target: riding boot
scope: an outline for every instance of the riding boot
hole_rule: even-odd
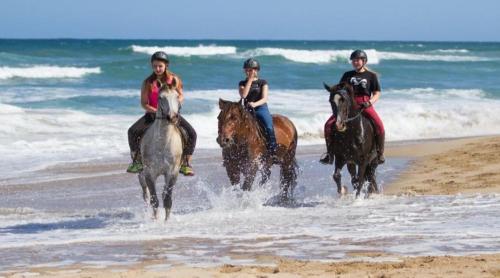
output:
[[[333,164],[334,160],[332,155],[330,155],[332,152],[332,145],[331,139],[326,139],[327,152],[322,155],[319,161],[321,163],[326,165],[329,164]]]
[[[385,134],[381,134],[376,136],[377,146],[378,160],[378,164],[383,164],[385,161],[384,153],[385,143]]]

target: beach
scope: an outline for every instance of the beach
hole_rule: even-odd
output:
[[[261,246],[253,249],[249,247],[243,252],[228,248],[215,238],[194,236],[196,240],[185,238],[162,238],[157,236],[137,242],[109,243],[97,242],[93,248],[90,239],[63,244],[76,252],[69,261],[54,255],[46,261],[34,257],[23,261],[31,263],[8,268],[0,272],[0,276],[11,277],[26,277],[34,275],[45,277],[311,277],[500,277],[498,246],[489,242],[491,249],[483,248],[454,245],[451,235],[442,235],[448,243],[419,251],[412,245],[407,246],[408,250],[387,248],[382,237],[371,238],[353,245],[346,245],[342,256],[327,256],[335,248],[315,253],[309,247],[286,255],[286,251],[315,240],[310,232],[308,236],[291,236],[286,240],[268,235],[255,241],[241,238],[231,243],[243,250],[247,243]],[[493,214],[489,221],[498,213],[498,202],[500,178],[497,172],[500,167],[499,151],[500,136],[390,143],[387,151],[388,163],[378,169],[385,183],[383,187],[383,198],[374,197],[375,201],[386,202],[388,207],[395,200],[403,200],[407,205],[416,206],[415,199],[422,198],[427,202],[435,202],[439,207],[443,201],[460,207],[464,202],[470,210],[470,205],[488,206]],[[55,192],[84,184],[89,191],[100,190],[94,186],[105,184],[117,185],[130,183],[133,176],[121,173],[125,163],[111,163],[53,169],[62,178],[58,181],[20,184],[8,189],[2,188],[2,195],[22,206],[19,196],[35,187],[53,197],[51,204],[59,197]],[[214,151],[202,151],[197,162],[200,176],[212,173],[221,182],[220,162],[213,158]],[[299,147],[298,155],[304,173],[322,151],[322,146]],[[316,180],[306,177],[309,182],[330,183],[333,190],[329,169],[325,167],[313,172]],[[137,248],[148,249],[143,257],[138,256],[133,260],[127,259],[121,260],[112,254],[119,252],[129,252]],[[338,204],[338,198],[334,192],[329,192],[323,202],[334,202],[339,210],[344,206],[357,207],[371,204],[360,203]],[[76,208],[95,207],[100,199],[95,196],[85,201],[72,200],[72,206]],[[38,255],[60,253],[60,247],[55,243],[43,248],[35,248]],[[485,239],[478,240],[486,231],[474,231],[462,224],[464,231],[473,235],[469,240],[478,244]],[[9,249],[16,251],[19,257],[35,252],[33,247],[13,246]],[[191,256],[169,256],[168,252],[179,253],[179,249],[192,248]],[[427,244],[423,234],[416,237],[405,237],[416,244]],[[281,249],[270,248],[273,241],[282,241]],[[498,244],[498,234],[493,232],[489,238]],[[177,246],[157,248],[174,240]],[[139,189],[137,185],[134,201],[140,202]],[[40,232],[47,228],[25,228],[32,232]],[[499,221],[488,224],[498,232]],[[227,261],[214,259],[213,256],[228,257]],[[437,214],[429,214],[430,218],[441,221]],[[243,211],[245,215],[254,210],[247,207]],[[492,199],[482,204],[478,204],[479,199]],[[392,241],[406,240],[397,237],[393,234]],[[440,235],[430,236],[438,243]],[[384,167],[393,168],[387,173],[383,172]],[[202,247],[213,252],[199,252]],[[468,217],[455,214],[446,217]],[[214,223],[221,224],[219,219],[213,218]],[[178,196],[174,202],[179,202],[182,196]],[[197,214],[195,210],[191,212],[176,212]],[[174,219],[172,226],[180,221]],[[337,241],[334,237],[329,236],[330,240]],[[297,246],[291,239],[298,240]],[[237,212],[229,217],[237,217]],[[92,256],[98,261],[92,262]],[[78,174],[78,178],[70,177]]]
[[[499,42],[265,40],[49,39],[32,40],[0,39],[0,215],[0,277],[305,277],[309,276],[328,277],[498,277],[498,255],[500,251],[499,133],[500,87],[496,77],[500,75],[500,46]],[[136,175],[124,173],[130,161],[126,130],[145,113],[140,105],[140,83],[151,74],[150,56],[160,49],[170,56],[170,69],[183,80],[185,100],[180,113],[197,131],[197,143],[193,164],[196,173],[194,177],[180,177],[174,188],[172,214],[167,222],[151,219],[152,212],[144,202]],[[216,141],[218,130],[219,99],[239,101],[238,82],[245,79],[241,64],[252,56],[262,65],[259,76],[269,83],[269,110],[289,117],[296,127],[298,135],[297,162],[300,168],[293,202],[284,208],[276,202],[280,188],[278,167],[273,167],[270,181],[247,192],[231,187],[221,160],[221,151]],[[342,182],[350,192],[340,199],[332,178],[333,166],[317,163],[325,149],[323,126],[333,111],[322,82],[333,85],[350,69],[349,56],[354,49],[364,49],[369,57],[368,66],[379,75],[383,96],[374,106],[384,123],[387,145],[387,162],[376,170],[381,193],[369,196],[364,189],[360,198],[355,198],[346,168],[342,173]],[[160,195],[164,183],[160,178],[156,184]]]

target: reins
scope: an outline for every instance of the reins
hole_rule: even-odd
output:
[[[345,121],[347,123],[352,121],[360,117],[365,109],[363,106],[356,115],[352,117],[348,117]],[[347,95],[349,93],[344,89],[341,90],[339,90],[338,93],[342,95],[346,99],[349,99],[351,101],[355,101],[349,97],[349,98],[343,95]]]
[[[356,113],[358,114],[354,116],[346,119],[345,121],[346,123],[354,120],[361,116],[365,108],[361,108],[363,109],[360,109],[358,113]]]

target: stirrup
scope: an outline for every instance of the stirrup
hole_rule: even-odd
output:
[[[377,160],[378,160],[378,164],[384,164],[385,162],[385,158],[383,154],[379,154],[381,155],[378,155]]]
[[[333,164],[333,160],[328,152],[327,152],[323,154],[320,159],[319,162],[325,165],[329,165]]]

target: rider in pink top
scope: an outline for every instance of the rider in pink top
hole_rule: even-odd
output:
[[[134,173],[139,173],[142,169],[142,164],[140,150],[140,140],[148,128],[152,125],[155,120],[155,115],[158,105],[158,94],[163,84],[173,85],[175,81],[176,90],[179,96],[179,102],[183,103],[184,98],[182,80],[175,74],[168,70],[169,62],[168,55],[162,51],[158,51],[151,56],[151,65],[154,72],[144,80],[141,90],[141,105],[145,111],[145,115],[130,127],[128,131],[129,145],[131,152],[132,163],[128,167],[127,172]],[[179,115],[179,127],[184,131],[186,135],[183,153],[183,161],[181,167],[181,173],[187,176],[194,176],[194,171],[191,165],[192,156],[195,148],[197,137],[196,131],[186,120],[182,115]]]

